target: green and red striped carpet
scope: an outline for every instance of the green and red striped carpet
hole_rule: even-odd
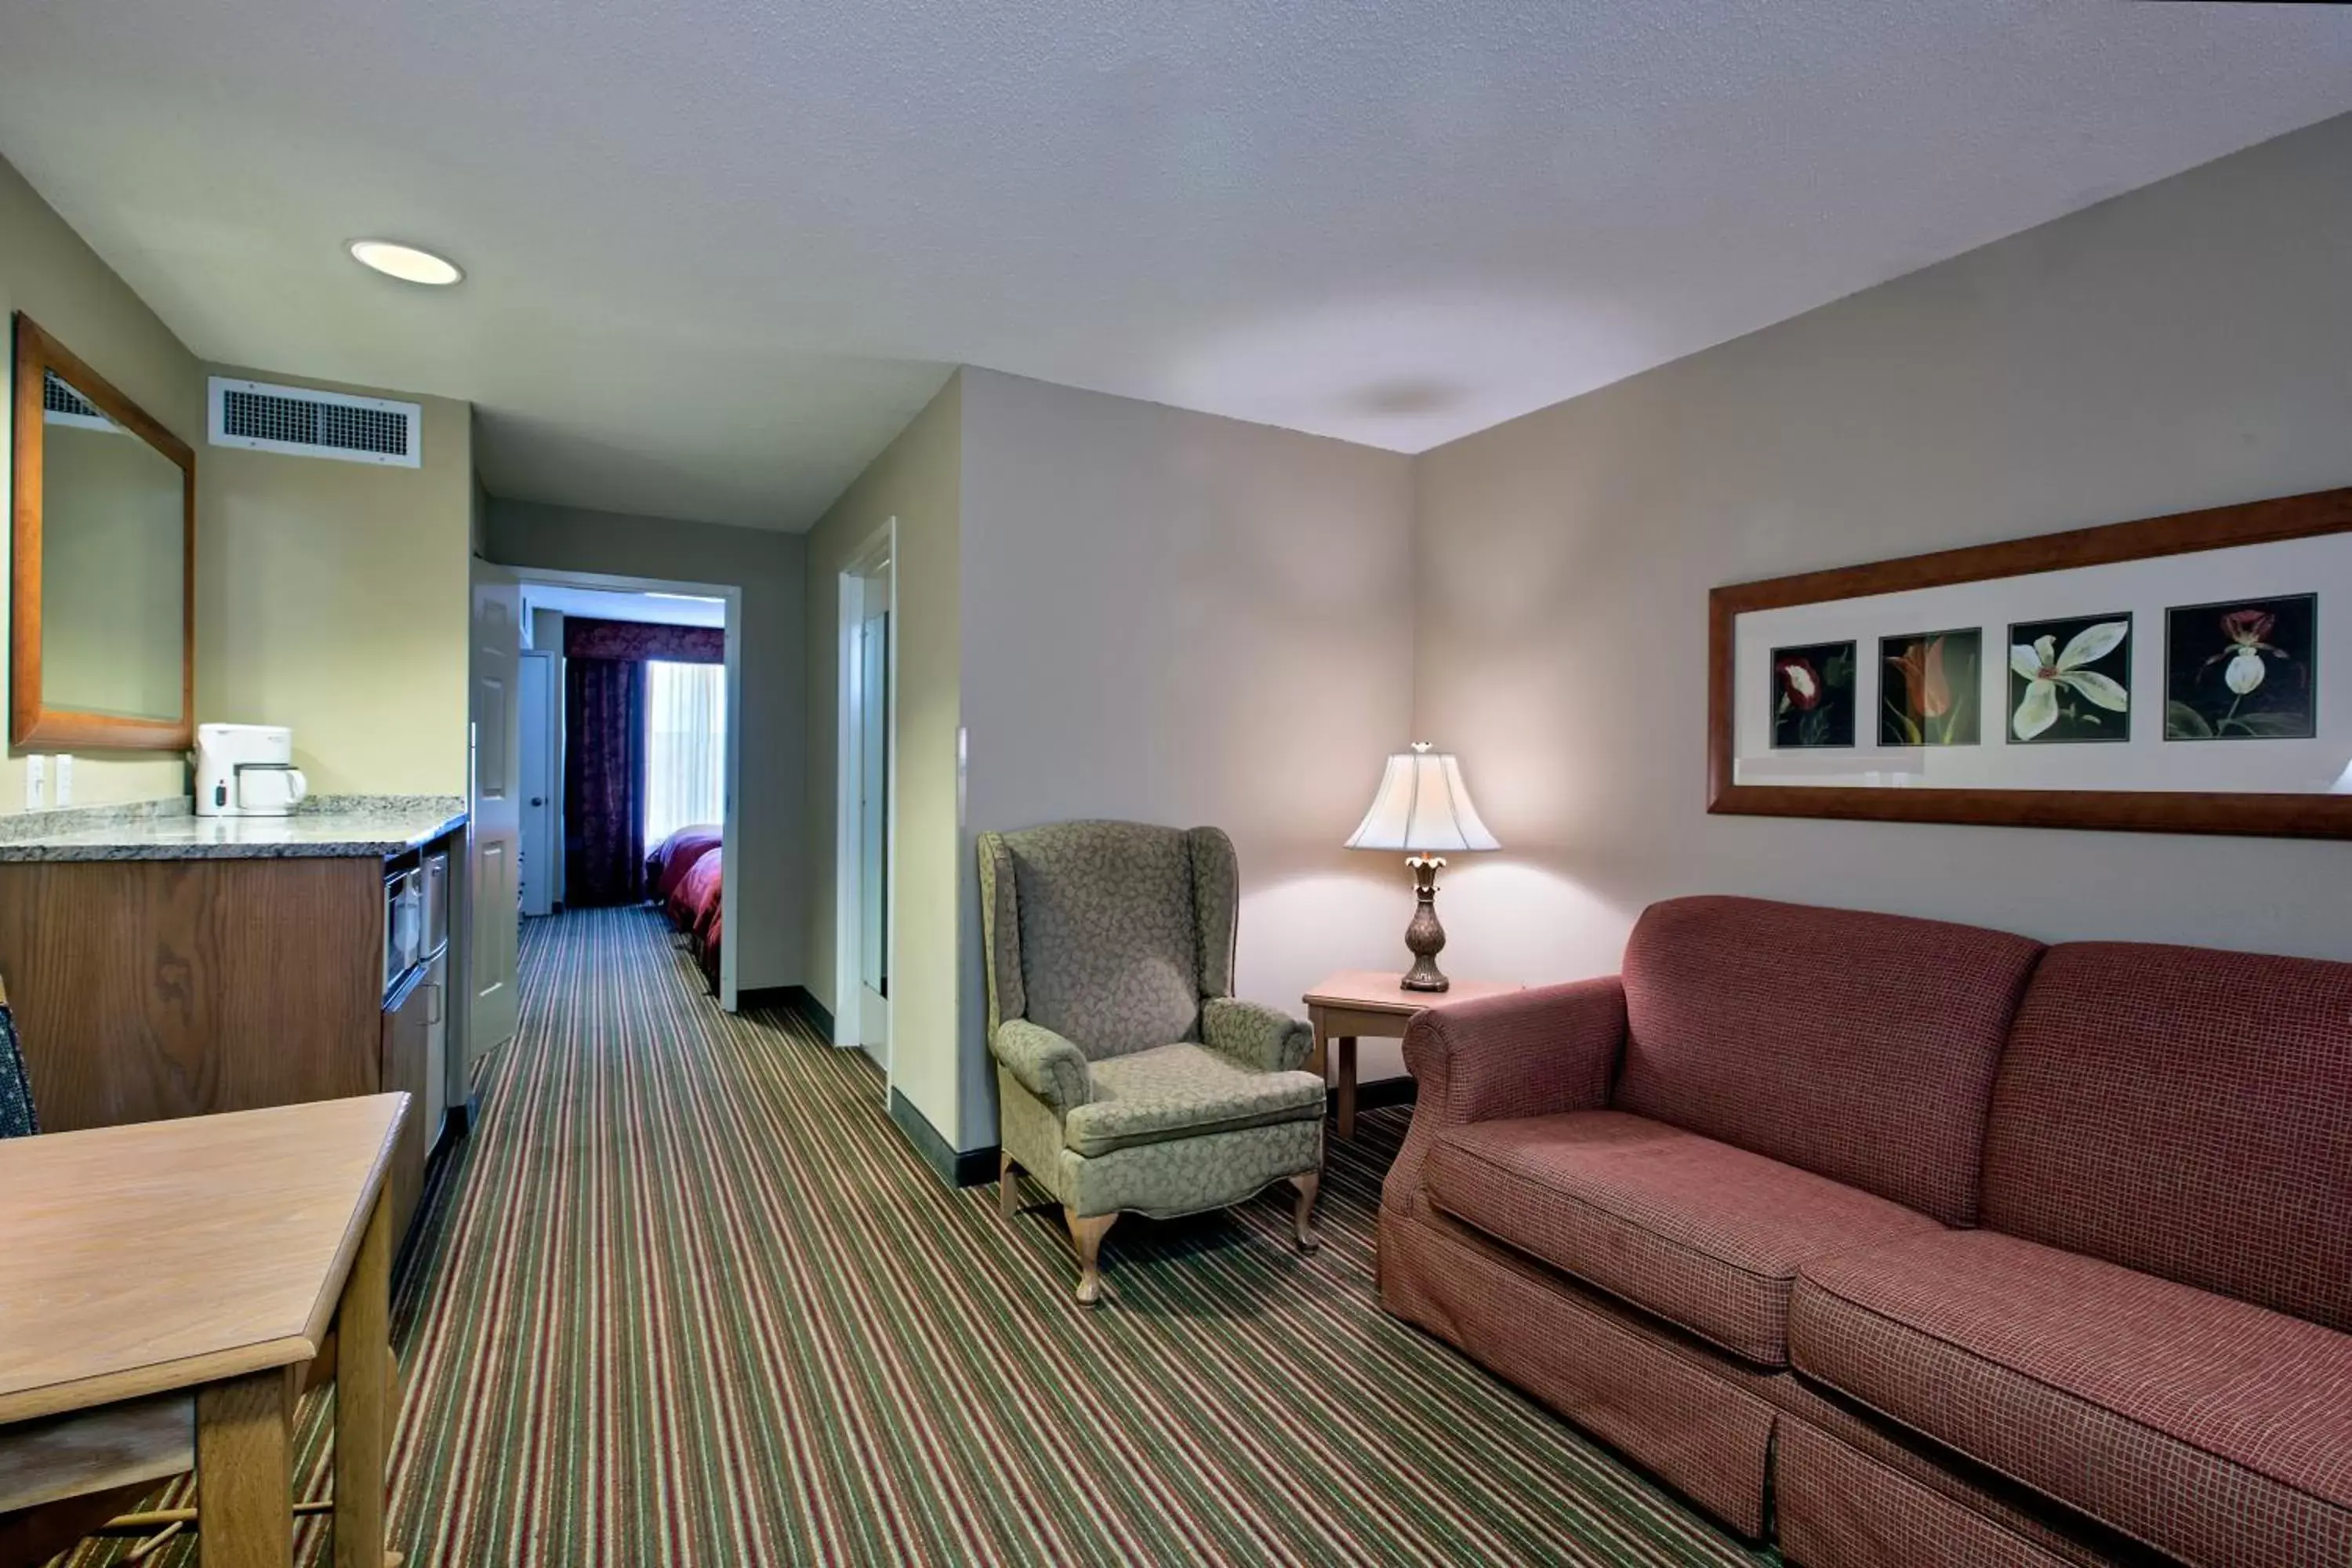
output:
[[[412,1563],[537,1568],[730,1568],[788,1563],[1744,1563],[1763,1561],[1454,1351],[1381,1313],[1372,1287],[1372,1215],[1406,1112],[1371,1113],[1354,1146],[1333,1142],[1317,1257],[1293,1250],[1282,1196],[1185,1223],[1122,1222],[1105,1248],[1111,1300],[1089,1315],[1070,1304],[1076,1268],[1057,1208],[1036,1206],[1008,1226],[987,1189],[950,1193],[915,1157],[884,1115],[882,1078],[858,1055],[826,1047],[793,1017],[720,1014],[655,913],[583,910],[530,923],[525,937],[521,1031],[493,1066],[476,1136],[439,1170],[394,1308],[409,1394],[393,1459],[393,1532]],[[299,1463],[306,1497],[328,1489],[323,1398],[307,1410]],[[304,1525],[299,1560],[323,1562],[324,1530]],[[167,1568],[194,1562],[177,1542],[149,1561]],[[86,1546],[75,1568],[124,1550]]]

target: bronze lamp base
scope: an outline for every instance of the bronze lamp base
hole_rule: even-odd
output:
[[[1406,944],[1416,960],[1402,980],[1402,990],[1439,994],[1449,989],[1450,982],[1437,965],[1436,957],[1445,945],[1445,933],[1434,910],[1435,873],[1447,863],[1442,857],[1414,855],[1405,862],[1414,874],[1417,904],[1406,933]]]

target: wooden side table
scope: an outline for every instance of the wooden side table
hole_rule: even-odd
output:
[[[1454,979],[1449,991],[1439,993],[1407,991],[1402,987],[1402,972],[1348,971],[1329,975],[1303,996],[1313,1032],[1313,1050],[1308,1070],[1323,1076],[1328,1047],[1337,1045],[1337,1132],[1341,1139],[1352,1141],[1354,1134],[1358,1038],[1363,1037],[1401,1038],[1413,1016],[1428,1007],[1515,992],[1525,987],[1514,983]]]

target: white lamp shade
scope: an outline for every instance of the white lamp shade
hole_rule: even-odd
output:
[[[1371,807],[1346,843],[1348,847],[1430,852],[1499,849],[1500,846],[1479,817],[1465,788],[1454,754],[1431,752],[1426,742],[1416,742],[1412,752],[1390,755]]]

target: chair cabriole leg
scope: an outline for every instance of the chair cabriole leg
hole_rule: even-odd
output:
[[[1314,1209],[1319,1191],[1320,1171],[1313,1171],[1292,1176],[1290,1180],[1297,1191],[1295,1211],[1295,1226],[1297,1243],[1302,1251],[1312,1253],[1319,1248],[1322,1240],[1314,1224]]]
[[[1082,1271],[1075,1297],[1080,1304],[1090,1307],[1097,1304],[1100,1295],[1099,1253],[1102,1240],[1118,1217],[1117,1213],[1083,1218],[1066,1205],[1066,1218],[1078,1255]]]

